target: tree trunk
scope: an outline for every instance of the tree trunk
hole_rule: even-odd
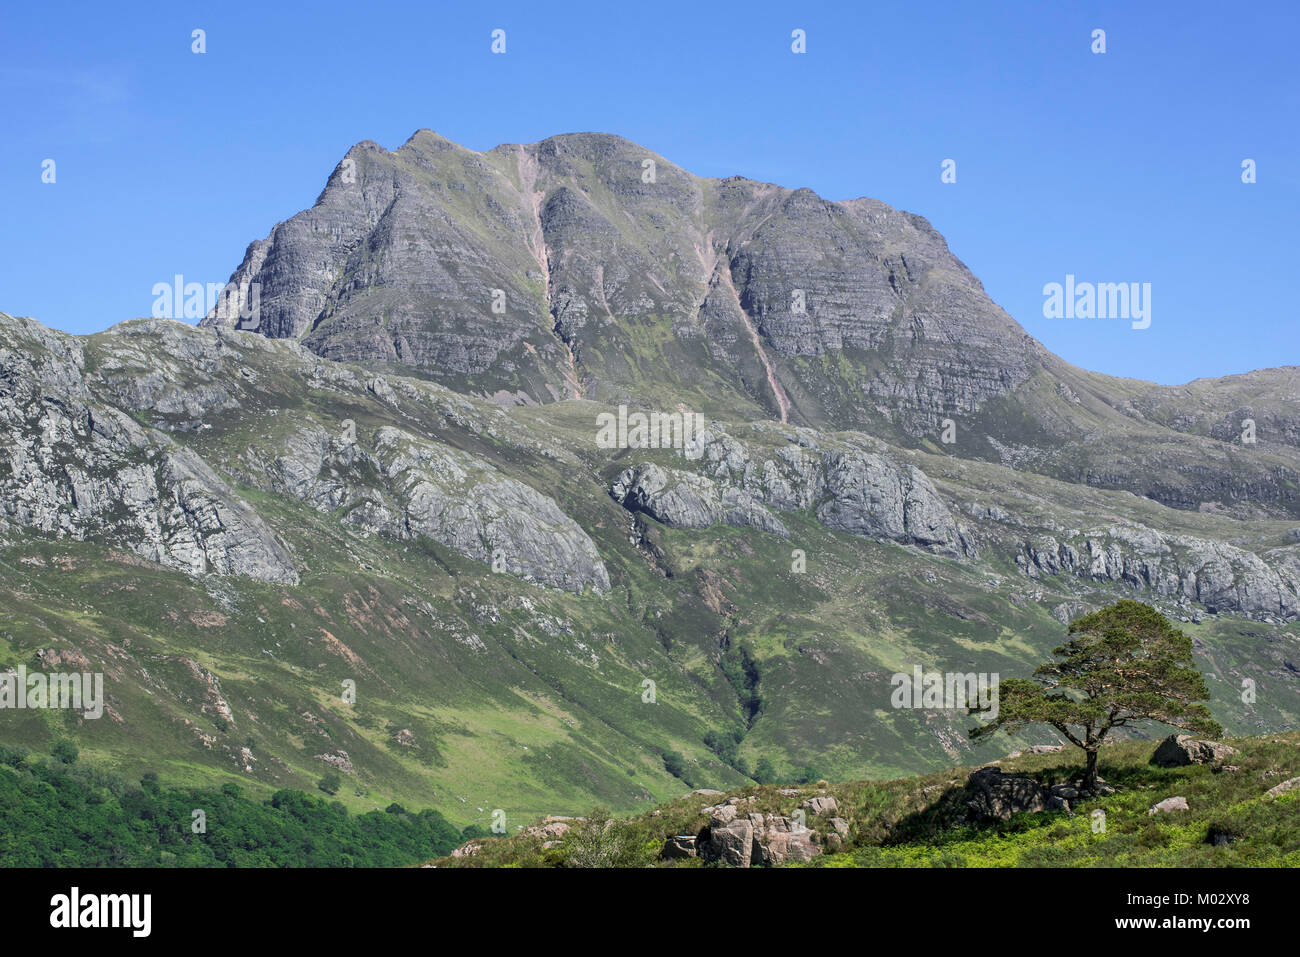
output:
[[[1087,762],[1082,786],[1084,790],[1095,790],[1097,782],[1097,771],[1098,749],[1095,747],[1086,749]]]

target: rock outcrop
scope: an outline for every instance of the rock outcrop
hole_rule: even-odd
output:
[[[257,512],[239,497],[200,457],[157,430],[145,428],[125,413],[96,401],[85,383],[85,358],[80,341],[29,321],[0,319],[0,516],[22,526],[57,536],[123,546],[154,562],[192,574],[240,575],[271,582],[296,583],[299,574],[285,546]]]
[[[1150,763],[1157,766],[1170,768],[1198,764],[1207,764],[1219,762],[1237,753],[1236,748],[1217,742],[1197,739],[1189,735],[1174,733],[1164,739],[1153,754]]]
[[[1122,584],[1168,598],[1181,598],[1203,604],[1209,611],[1226,611],[1291,621],[1300,615],[1300,570],[1292,561],[1289,547],[1268,552],[1276,564],[1270,565],[1260,556],[1233,545],[1180,535],[1169,535],[1139,525],[1113,525],[1071,535],[1064,541],[1048,534],[1026,542],[1016,560],[1021,570],[1031,578],[1065,573],[1092,580]]]
[[[685,835],[671,836],[667,838],[660,854],[661,859],[668,860],[692,858],[698,856],[697,841],[697,835]]]
[[[792,512],[811,508],[824,526],[853,535],[911,545],[952,558],[975,552],[928,477],[917,467],[898,464],[882,454],[849,447],[818,450],[817,439],[828,440],[805,429],[790,434],[800,442],[763,453],[714,427],[702,436],[700,469],[704,474],[647,463],[624,471],[611,485],[611,496],[630,511],[642,512],[672,527],[699,528],[720,524],[755,527],[787,537],[786,527],[769,509]]]
[[[331,436],[326,430],[309,425],[295,434],[273,465],[278,488],[326,509],[342,509],[343,521],[399,540],[422,534],[471,558],[530,581],[579,592],[589,585],[599,592],[609,590],[609,575],[591,539],[551,498],[504,474],[484,459],[391,426],[379,428],[370,443],[364,435]]]
[[[972,818],[979,820],[1008,820],[1014,813],[1027,812],[1037,812],[1063,807],[1059,804],[1053,808],[1050,788],[1027,776],[1004,773],[1000,767],[990,766],[976,770],[969,776],[966,787],[966,804]]]
[[[670,527],[699,529],[718,524],[753,527],[786,537],[788,530],[770,511],[747,491],[730,486],[720,486],[705,476],[674,469],[665,469],[653,463],[624,471],[611,486],[612,497],[630,511],[641,512]]]
[[[709,816],[709,823],[706,829],[688,843],[685,838],[675,838],[665,844],[661,857],[698,856],[708,861],[739,867],[779,865],[788,861],[808,861],[830,848],[838,848],[849,833],[848,821],[838,818],[828,819],[826,831],[807,826],[805,814],[745,813],[742,803],[728,803],[705,809]],[[803,808],[815,815],[832,813],[838,808],[833,798],[823,797],[804,803]]]
[[[1269,789],[1265,794],[1265,799],[1270,800],[1292,791],[1300,789],[1300,777],[1293,777]]]

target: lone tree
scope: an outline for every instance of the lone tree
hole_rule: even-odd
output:
[[[1202,701],[1210,699],[1205,679],[1194,666],[1192,641],[1152,607],[1132,600],[1124,600],[1070,623],[1067,642],[1051,652],[1059,659],[1037,667],[1033,680],[1011,678],[1000,683],[997,719],[970,731],[971,739],[982,739],[1004,728],[1011,732],[1031,723],[1048,723],[1086,753],[1085,790],[1096,790],[1098,750],[1110,730],[1139,721],[1153,721],[1213,737],[1223,733]]]

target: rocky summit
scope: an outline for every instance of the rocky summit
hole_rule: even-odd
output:
[[[235,290],[260,289],[258,317],[244,320],[234,308],[215,311],[205,324],[229,324],[296,341],[323,358],[392,365],[503,403],[538,404],[579,397],[612,404],[684,403],[698,411],[735,419],[765,418],[822,429],[867,431],[904,447],[937,449],[1100,488],[1123,489],[1181,509],[1210,508],[1300,519],[1300,377],[1295,366],[1167,388],[1085,372],[1053,356],[998,307],[926,219],[865,198],[844,202],[739,177],[700,179],[639,145],[606,134],[573,134],[476,153],[423,129],[392,153],[367,140],[350,149],[313,205],[251,245],[230,280]],[[1254,423],[1250,455],[1239,454],[1246,419]]]
[[[250,245],[230,281],[240,300],[200,323],[138,319],[78,337],[0,313],[0,667],[74,665],[106,674],[104,718],[33,711],[0,715],[5,738],[43,749],[62,735],[121,766],[268,788],[330,786],[354,806],[436,806],[458,826],[622,809],[765,779],[841,780],[991,763],[1007,746],[968,741],[965,710],[892,707],[890,675],[922,669],[1026,676],[1062,639],[1066,622],[1125,596],[1151,603],[1192,636],[1215,716],[1234,735],[1271,733],[1300,719],[1300,375],[1294,367],[1168,387],[1081,371],[1049,353],[994,304],[926,220],[866,198],[845,202],[742,178],[702,179],[614,135],[576,134],[476,153],[422,130],[394,153],[364,141],[344,155],[315,204]],[[848,825],[830,806],[751,808],[728,802],[707,807],[708,834],[674,835],[671,853],[741,864],[802,860],[836,846]],[[1009,781],[982,771],[971,809],[995,817]],[[1069,800],[1035,785],[1030,801]]]

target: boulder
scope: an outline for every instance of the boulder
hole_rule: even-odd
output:
[[[753,858],[753,842],[754,826],[749,818],[740,818],[719,826],[710,823],[707,858],[711,860],[738,867],[749,867]]]
[[[1159,813],[1170,813],[1176,811],[1185,811],[1190,810],[1186,797],[1180,796],[1176,796],[1162,800],[1148,810],[1148,815],[1153,816]]]
[[[1150,759],[1150,763],[1163,767],[1177,767],[1195,764],[1205,764],[1217,762],[1237,753],[1236,749],[1222,743],[1197,739],[1190,735],[1174,733],[1163,740]]]
[[[679,835],[668,837],[660,854],[661,859],[666,860],[692,858],[697,857],[697,835]]]
[[[824,852],[824,845],[838,847],[848,832],[848,822],[840,819],[833,823],[834,832],[823,837],[819,832],[788,816],[776,814],[753,813],[746,816],[720,820],[728,811],[735,812],[735,807],[724,805],[722,816],[712,816],[707,831],[692,845],[698,855],[707,860],[740,867],[756,865],[777,865],[790,861],[807,861]],[[666,843],[662,856],[674,855],[683,856],[677,846],[670,852]],[[675,837],[671,841],[683,840]]]
[[[801,806],[811,814],[816,815],[824,813],[833,813],[838,811],[838,805],[836,799],[830,796],[817,796],[803,802]]]
[[[1005,774],[999,767],[987,766],[972,772],[966,786],[968,796],[967,805],[973,818],[987,820],[1006,820],[1018,812],[1037,812],[1051,809],[1048,804],[1052,796],[1049,789],[1032,778],[1026,776]]]
[[[830,830],[823,836],[823,844],[828,851],[836,851],[848,837],[850,825],[848,820],[836,817],[829,820]]]
[[[572,828],[567,819],[555,818],[548,818],[541,824],[528,827],[524,832],[527,836],[544,838],[548,842],[561,838]]]
[[[777,815],[751,814],[749,819],[753,826],[752,863],[764,865],[781,864],[788,860],[807,861],[821,853],[821,849],[815,842],[816,832],[805,826],[795,823],[788,817]]]
[[[737,816],[737,810],[736,806],[728,803],[704,809],[704,813],[710,814],[710,827],[722,827],[732,822]]]
[[[1300,777],[1295,777],[1271,788],[1266,792],[1265,797],[1267,799],[1275,798],[1287,792],[1300,788]]]

